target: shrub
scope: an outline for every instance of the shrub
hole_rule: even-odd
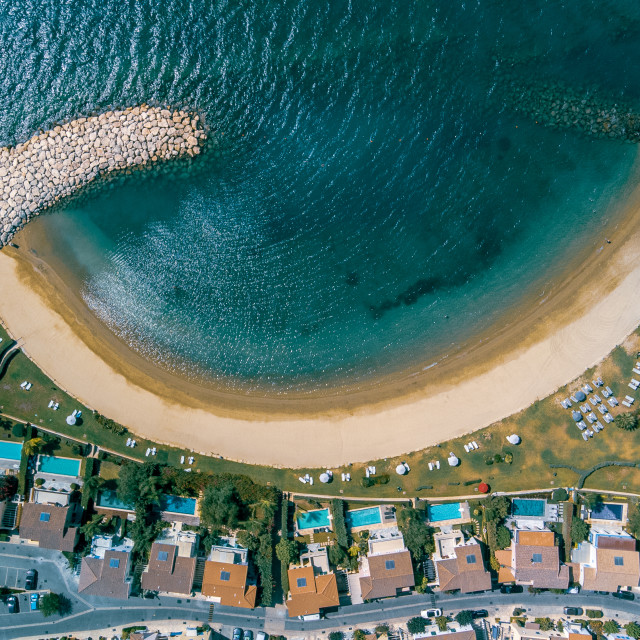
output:
[[[587,609],[585,613],[588,618],[602,618],[604,613],[600,610],[595,610]]]
[[[15,437],[19,438],[23,438],[25,434],[25,428],[22,424],[18,423],[14,425],[12,429],[12,433]]]
[[[414,634],[423,633],[427,625],[427,621],[421,617],[414,617],[409,620],[407,624],[407,628],[410,633]]]
[[[71,491],[76,491],[79,489],[79,485],[76,483],[71,483],[70,486]]]
[[[624,628],[627,634],[631,637],[636,639],[640,638],[640,625],[635,622],[631,622],[626,624]]]
[[[343,632],[337,631],[332,631],[334,632],[330,632],[328,636],[328,640],[343,640],[344,636]]]
[[[117,423],[111,419],[105,417],[96,411],[94,411],[93,415],[97,423],[104,428],[111,431],[117,435],[123,435],[127,433],[127,429],[123,426]]]
[[[620,630],[620,626],[617,621],[613,620],[607,620],[603,625],[603,629],[606,634],[611,634],[616,633]]]
[[[588,537],[590,529],[589,525],[578,517],[574,517],[572,520],[570,533],[572,542],[575,544],[585,541]]]
[[[493,458],[494,462],[497,463],[501,463],[503,460],[502,456],[498,453],[496,453]]]
[[[388,634],[389,630],[389,626],[385,624],[380,625],[376,626],[375,630],[376,634],[380,635],[384,635]]]
[[[566,501],[568,498],[568,494],[565,488],[556,488],[552,493],[552,500],[558,502]]]
[[[43,478],[37,478],[35,481],[35,486],[39,487],[43,485],[44,483],[45,482]]]
[[[462,484],[465,486],[469,486],[481,483],[482,481],[482,479],[476,479],[472,480],[466,481]]]
[[[333,517],[333,526],[337,542],[341,547],[346,548],[348,547],[348,539],[344,513],[344,502],[340,499],[333,499],[331,504]]]
[[[506,452],[504,456],[504,461],[508,464],[512,464],[513,462],[513,454],[510,452]]]
[[[509,530],[504,525],[500,525],[497,529],[496,541],[496,545],[497,549],[504,549],[508,547],[511,543],[511,535]]]
[[[447,629],[447,625],[449,621],[447,617],[445,616],[440,616],[436,617],[435,621],[440,631],[444,631]]]
[[[365,640],[366,635],[364,631],[361,629],[356,629],[353,634],[353,640]]]
[[[89,480],[94,474],[94,458],[85,458],[85,465],[83,477],[83,483],[84,487],[82,492],[81,505],[83,509],[87,509],[89,501],[92,497],[92,493],[86,485]]]
[[[455,619],[459,625],[464,626],[471,624],[473,620],[473,615],[472,611],[468,610],[463,610],[456,614]]]
[[[536,618],[534,621],[540,625],[540,630],[545,631],[549,631],[555,628],[554,624],[548,616],[543,618]]]

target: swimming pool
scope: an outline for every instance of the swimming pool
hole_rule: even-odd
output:
[[[546,508],[546,501],[542,499],[516,499],[518,498],[512,500],[512,514],[515,516],[529,516],[540,517],[544,516]]]
[[[96,502],[97,506],[109,509],[133,510],[135,507],[127,505],[117,497],[117,492],[107,490],[99,492]]]
[[[447,503],[443,504],[428,505],[428,520],[431,522],[438,522],[448,520],[460,519],[462,517],[461,508],[461,503]]]
[[[366,508],[351,510],[346,513],[346,522],[349,527],[357,527],[374,525],[382,522],[381,512],[379,507],[372,507],[370,508]]]
[[[188,515],[195,515],[196,503],[196,498],[188,498],[172,495],[163,495],[160,500],[160,506],[163,512],[164,511]]]
[[[4,441],[0,441],[0,459],[20,461],[21,455],[23,443],[12,442]]]
[[[297,525],[300,530],[324,527],[329,527],[330,525],[329,509],[314,510],[302,513],[297,516]]]
[[[80,473],[80,467],[81,461],[77,459],[66,458],[50,456],[40,456],[39,461],[39,472],[56,475],[62,475],[74,477],[78,477]]]
[[[601,503],[592,510],[591,509],[590,518],[602,520],[622,520],[623,512],[623,505],[610,503]]]

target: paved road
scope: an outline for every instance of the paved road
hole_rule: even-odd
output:
[[[73,609],[70,615],[62,619],[58,617],[44,618],[40,612],[30,612],[25,602],[21,602],[21,613],[9,615],[5,605],[0,605],[0,640],[13,640],[27,636],[62,635],[66,632],[108,629],[119,625],[143,622],[151,627],[154,620],[167,620],[207,622],[211,603],[196,599],[163,597],[152,600],[137,598],[121,601],[107,598],[81,597],[76,592],[76,580],[66,568],[66,561],[60,553],[24,545],[2,544],[0,548],[0,585],[6,575],[11,583],[21,586],[27,568],[37,568],[39,573],[39,588],[65,593],[72,601]],[[348,630],[360,626],[396,620],[404,620],[419,614],[421,609],[431,606],[431,596],[416,594],[379,602],[343,607],[339,611],[328,613],[323,620],[307,622],[288,618],[284,607],[249,610],[215,606],[212,623],[227,628],[238,627],[271,633],[285,633],[296,636],[334,629]],[[569,605],[604,609],[606,617],[618,617],[622,620],[640,617],[640,604],[634,601],[630,602],[592,593],[570,594],[502,594],[497,591],[479,594],[459,595],[436,594],[436,604],[446,614],[465,609],[486,608],[491,616],[498,608],[522,606],[532,615],[562,614],[562,607]]]

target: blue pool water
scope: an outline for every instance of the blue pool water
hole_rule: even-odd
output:
[[[444,504],[428,505],[428,518],[429,522],[438,522],[440,521],[457,519],[461,518],[461,503],[446,503]]]
[[[323,509],[321,510],[315,510],[302,513],[297,517],[298,530],[325,527],[330,526],[329,509]]]
[[[187,515],[194,515],[196,507],[196,498],[188,498],[171,495],[163,495],[160,500],[160,506],[163,511],[165,511]]]
[[[115,491],[100,491],[96,501],[96,505],[105,508],[128,510],[133,510],[134,507],[126,504],[119,499]]]
[[[372,507],[370,508],[359,509],[348,511],[346,514],[346,521],[349,527],[354,527],[367,526],[381,523],[381,515],[379,507]]]
[[[375,384],[381,376],[420,368],[458,352],[529,297],[553,295],[572,259],[593,256],[616,219],[618,197],[624,197],[638,146],[588,134],[566,117],[567,127],[548,124],[565,98],[631,105],[640,112],[637,52],[640,48],[640,3],[617,0],[369,3],[344,0],[266,0],[252,3],[175,0],[120,1],[0,0],[0,145],[23,140],[62,119],[146,101],[198,110],[211,130],[207,147],[193,166],[143,182],[132,178],[84,202],[30,222],[24,233],[39,229],[38,256],[48,262],[62,261],[77,278],[65,280],[95,315],[139,355],[176,374],[255,394],[306,393]]]
[[[594,519],[607,520],[621,520],[623,513],[623,505],[608,503],[602,503],[591,511],[590,517]]]
[[[546,501],[539,499],[512,499],[512,514],[516,516],[535,516],[539,517],[544,516]]]
[[[39,461],[39,471],[43,473],[75,477],[79,476],[81,461],[78,459],[63,458],[51,456],[40,456]]]
[[[14,442],[0,441],[0,459],[20,461],[21,457],[22,448],[23,444]]]

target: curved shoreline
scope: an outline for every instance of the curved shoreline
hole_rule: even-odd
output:
[[[89,406],[162,444],[180,444],[188,438],[190,448],[202,453],[250,463],[289,467],[332,466],[400,455],[476,430],[517,412],[575,378],[602,359],[640,324],[640,196],[636,189],[616,233],[610,234],[613,244],[605,244],[557,286],[549,299],[532,301],[525,318],[475,347],[443,374],[431,371],[399,382],[404,393],[382,403],[380,390],[368,390],[351,407],[342,395],[333,410],[325,405],[312,416],[277,411],[287,401],[277,397],[265,400],[263,407],[237,396],[232,408],[201,401],[198,385],[192,385],[191,394],[167,387],[147,373],[138,377],[120,352],[100,356],[106,345],[97,343],[87,327],[65,307],[65,301],[46,285],[51,277],[46,268],[11,248],[0,253],[0,274],[6,294],[0,298],[0,314],[14,337],[21,338],[26,352],[53,380]]]
[[[86,118],[80,118],[35,135],[24,143],[0,149],[0,248],[10,242],[14,234],[32,218],[61,200],[79,191],[102,175],[132,169],[189,155],[193,157],[200,153],[200,145],[207,138],[198,116],[182,111],[175,111],[142,105]]]

